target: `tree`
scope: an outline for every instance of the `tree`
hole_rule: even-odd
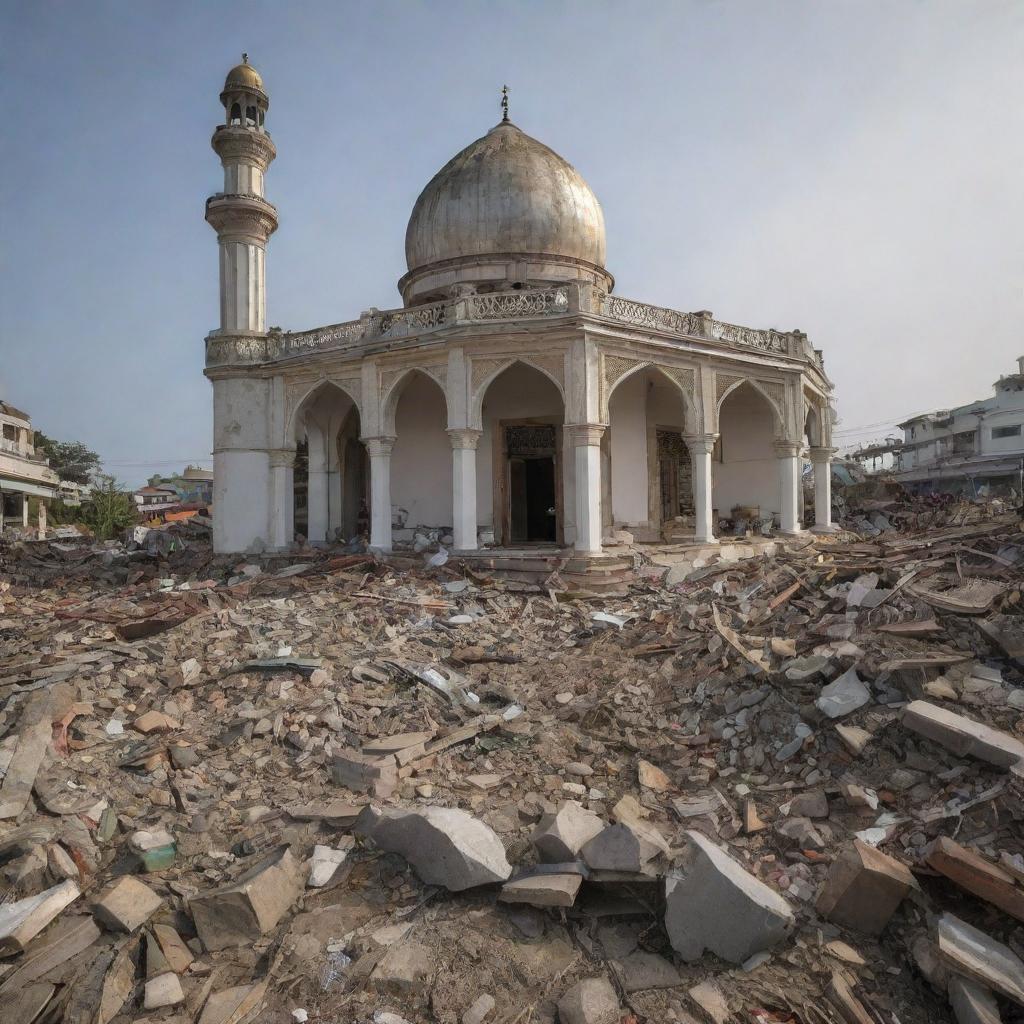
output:
[[[63,442],[50,438],[38,430],[34,433],[34,445],[37,451],[42,452],[50,461],[50,466],[62,479],[84,485],[89,483],[100,467],[100,459],[97,453],[80,442],[71,441]]]
[[[96,475],[94,487],[88,500],[83,503],[83,518],[99,539],[111,539],[123,530],[137,521],[136,507],[131,494],[122,490],[113,476],[105,475]]]

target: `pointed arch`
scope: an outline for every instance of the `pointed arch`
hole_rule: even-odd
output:
[[[418,376],[428,381],[439,390],[443,400],[446,416],[450,416],[449,400],[446,388],[434,373],[434,368],[412,367],[384,371],[381,375],[381,420],[384,433],[389,436],[395,434],[395,421],[399,400],[411,381]]]
[[[768,391],[762,383],[752,377],[734,377],[723,375],[718,375],[717,399],[715,417],[717,426],[722,406],[727,397],[746,383],[767,402],[772,412],[776,437],[786,437],[786,422],[785,411]]]
[[[324,378],[313,381],[303,381],[289,384],[287,391],[286,411],[286,426],[285,437],[291,441],[295,440],[301,414],[317,401],[320,396],[334,390],[350,401],[357,411],[362,416],[360,379],[344,379]]]
[[[628,368],[613,380],[603,389],[601,414],[603,422],[608,423],[610,418],[610,405],[612,397],[619,386],[637,374],[649,370],[655,373],[675,390],[682,400],[685,412],[686,430],[692,432],[699,431],[700,424],[693,392],[695,376],[695,372],[692,368],[664,366],[651,361],[640,361]]]
[[[472,391],[470,418],[471,426],[475,429],[480,429],[482,425],[482,410],[483,400],[491,384],[500,376],[515,365],[520,364],[538,372],[551,382],[556,387],[564,408],[565,398],[563,382],[554,375],[551,368],[543,365],[527,356],[509,358],[473,360],[471,381]]]

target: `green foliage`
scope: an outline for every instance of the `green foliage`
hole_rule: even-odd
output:
[[[137,522],[136,506],[131,494],[122,490],[112,475],[96,475],[95,486],[89,500],[83,503],[81,518],[92,530],[99,539],[112,539],[123,530]]]
[[[38,430],[34,433],[34,445],[37,451],[49,458],[51,467],[62,479],[86,485],[98,471],[100,466],[99,455],[80,442],[71,441],[63,442],[50,438]]]

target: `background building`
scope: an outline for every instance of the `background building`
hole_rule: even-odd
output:
[[[49,468],[48,460],[35,452],[33,440],[34,434],[29,415],[5,402],[0,401],[0,502],[0,531],[7,525],[28,526],[29,497],[37,497],[47,499],[57,496],[59,484],[58,474]]]

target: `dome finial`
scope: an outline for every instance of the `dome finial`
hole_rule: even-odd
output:
[[[246,65],[248,64],[248,55],[245,51],[242,54],[242,63]]]
[[[509,98],[508,100],[509,89],[507,85],[503,85],[502,90],[502,97],[500,103],[503,113],[502,122],[509,122]]]

